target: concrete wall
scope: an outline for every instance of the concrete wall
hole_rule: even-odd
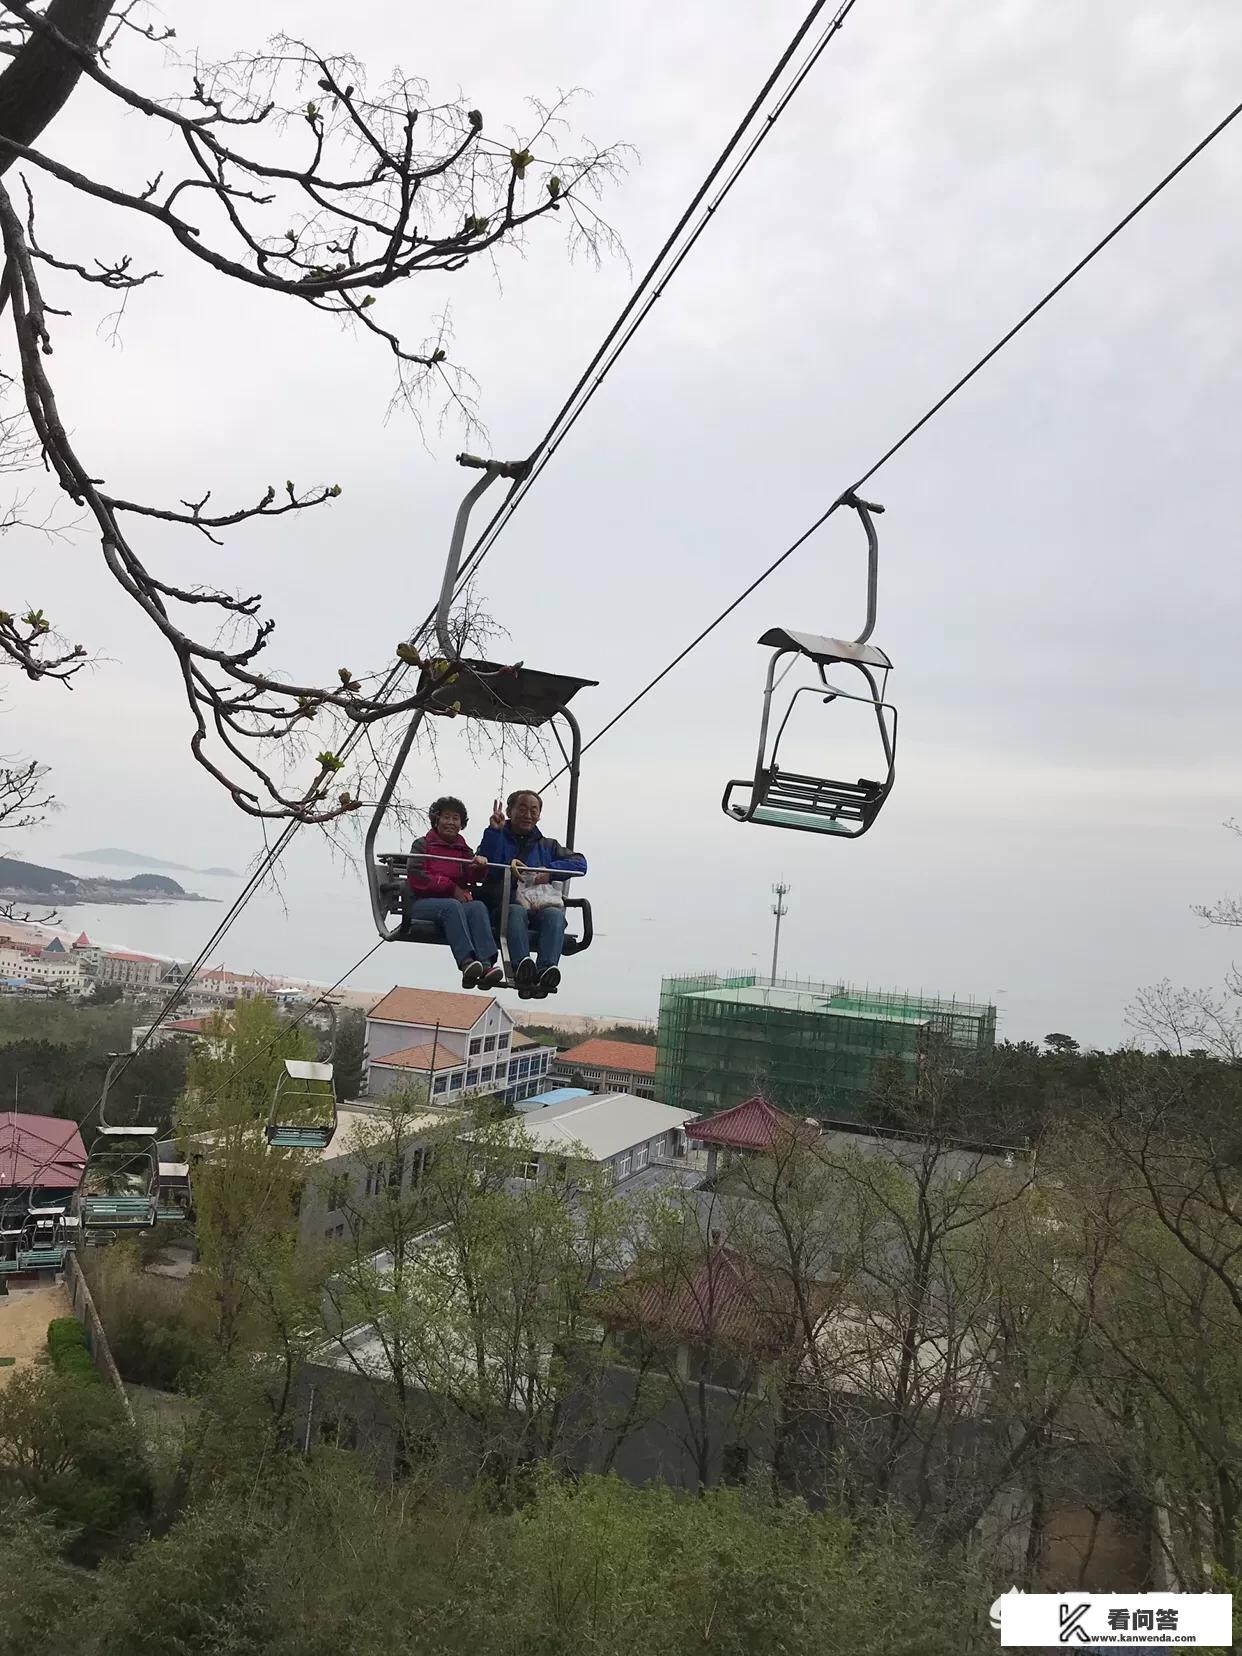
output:
[[[73,1313],[83,1328],[87,1345],[97,1369],[114,1386],[126,1415],[132,1426],[134,1417],[127,1393],[112,1355],[103,1326],[88,1285],[74,1254],[69,1252],[66,1256],[64,1274],[65,1284],[70,1297]]]

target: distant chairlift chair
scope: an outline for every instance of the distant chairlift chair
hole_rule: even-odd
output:
[[[62,1206],[30,1209],[17,1246],[17,1268],[22,1272],[63,1267],[68,1239],[66,1229],[66,1209]]]
[[[871,514],[882,512],[883,507],[862,501],[852,494],[843,499],[859,513],[868,541],[868,604],[866,625],[857,639],[849,641],[782,628],[770,628],[757,642],[772,649],[766,679],[754,777],[729,781],[722,797],[722,809],[735,821],[855,838],[869,830],[890,792],[894,782],[897,720],[896,709],[886,701],[887,681],[892,664],[886,653],[868,642],[875,621],[878,562],[878,540]],[[838,780],[781,769],[778,762],[781,741],[799,697],[808,693],[821,697],[826,706],[839,699],[867,705],[874,712],[883,764],[877,779]],[[789,672],[801,662],[810,661],[816,670],[817,682],[798,684],[769,744],[774,696]],[[828,667],[846,667],[859,676],[852,690],[827,681]],[[734,801],[739,790],[745,790],[745,797]]]
[[[184,1222],[191,1219],[193,1211],[189,1163],[159,1160],[158,1165],[159,1182],[156,1215],[157,1222]]]
[[[76,1210],[82,1242],[89,1244],[113,1239],[111,1232],[153,1228],[157,1210],[159,1178],[157,1147],[158,1127],[110,1124],[107,1119],[107,1095],[118,1067],[129,1059],[130,1053],[112,1055],[98,1108],[100,1125],[81,1176],[76,1198]]]

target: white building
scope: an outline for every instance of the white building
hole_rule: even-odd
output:
[[[157,984],[168,967],[168,962],[148,955],[127,951],[110,951],[101,955],[96,972],[97,981],[102,984],[119,984],[126,988],[151,988]]]
[[[85,986],[85,975],[82,961],[78,955],[72,952],[57,938],[53,938],[39,954],[30,957],[28,974],[33,980],[67,993],[80,994]]]
[[[518,1167],[518,1177],[530,1183],[549,1174],[558,1176],[570,1162],[603,1169],[610,1182],[619,1187],[651,1168],[688,1165],[685,1123],[695,1120],[695,1113],[624,1093],[605,1093],[571,1098],[523,1113],[519,1119],[499,1126],[509,1129],[516,1144],[529,1147],[529,1159]],[[486,1133],[490,1142],[495,1142],[497,1130],[494,1126]],[[690,1157],[697,1167],[700,1157]]]
[[[440,1104],[456,1102],[470,1094],[496,1093],[511,1101],[543,1090],[556,1049],[538,1044],[517,1030],[509,1013],[493,996],[395,987],[372,1010],[367,1019],[366,1064],[363,1091],[367,1097],[380,1098],[414,1082],[425,1083],[429,1099]]]
[[[330,1145],[321,1153],[319,1171],[305,1186],[299,1213],[299,1237],[302,1244],[343,1240],[381,1190],[404,1192],[416,1188],[435,1151],[436,1141],[451,1135],[467,1117],[454,1111],[438,1109],[400,1120],[401,1155],[380,1160],[374,1147],[392,1130],[384,1106],[357,1101],[338,1106],[336,1132]]]

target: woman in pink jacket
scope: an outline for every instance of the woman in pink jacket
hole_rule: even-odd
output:
[[[503,982],[503,974],[486,904],[476,899],[473,888],[483,882],[487,869],[486,858],[475,856],[461,832],[469,819],[463,802],[447,795],[434,801],[429,809],[430,831],[412,842],[407,879],[413,895],[410,918],[436,921],[461,970],[463,988],[490,989]]]

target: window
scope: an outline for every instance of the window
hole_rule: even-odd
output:
[[[328,1184],[327,1204],[330,1211],[337,1211],[345,1207],[348,1203],[350,1182],[348,1175],[334,1175]]]
[[[481,1038],[472,1038],[469,1044],[469,1056],[476,1056],[482,1049],[482,1042]]]
[[[616,1179],[623,1179],[628,1176],[631,1170],[631,1153],[627,1151],[616,1158]]]
[[[388,1174],[388,1188],[400,1188],[403,1178],[405,1162],[404,1156],[397,1157]]]
[[[496,1044],[496,1036],[486,1036],[483,1047],[484,1052],[490,1052],[495,1050]]]
[[[491,1081],[493,1077],[493,1065],[488,1065],[483,1067],[480,1073],[480,1077],[483,1082]]]
[[[463,1081],[463,1073],[460,1071],[455,1071],[449,1077],[449,1090],[458,1090],[462,1087]]]
[[[510,1044],[510,1036],[507,1032],[498,1036],[497,1041],[497,1046],[499,1050],[504,1050],[508,1048]]]
[[[634,1169],[636,1172],[646,1166],[648,1161],[648,1145],[645,1143],[635,1147],[634,1153]]]
[[[343,1223],[333,1227],[329,1227],[324,1231],[325,1239],[331,1241],[343,1239],[345,1232],[345,1227]]]
[[[447,1076],[441,1075],[435,1078],[433,1086],[433,1093],[438,1094],[444,1093],[447,1087]]]
[[[365,1193],[368,1198],[375,1196],[383,1184],[384,1176],[384,1167],[381,1163],[367,1170]]]
[[[467,1071],[466,1078],[466,1085],[469,1086],[476,1084],[479,1078],[479,1071],[477,1067]]]
[[[539,1160],[531,1160],[518,1164],[517,1177],[527,1182],[533,1182],[537,1179],[539,1170]]]
[[[526,1077],[530,1072],[530,1059],[523,1059],[519,1061],[517,1068],[517,1074],[521,1077]]]
[[[650,1156],[653,1161],[661,1159],[665,1153],[665,1136],[661,1135],[650,1142]]]

